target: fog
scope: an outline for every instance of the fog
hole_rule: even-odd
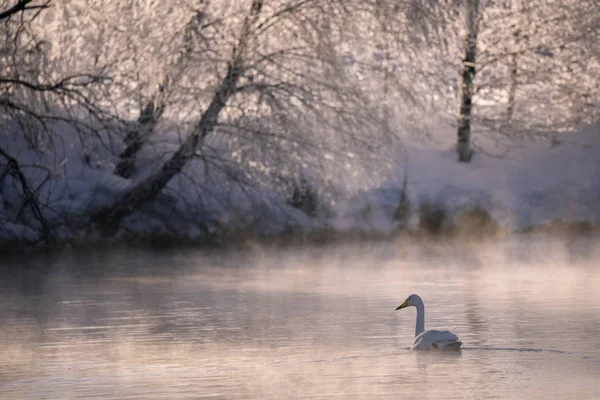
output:
[[[600,319],[600,279],[596,263],[600,250],[597,236],[559,238],[539,235],[522,235],[487,242],[429,241],[403,240],[281,247],[256,244],[230,251],[197,249],[153,251],[138,249],[56,253],[49,255],[3,258],[0,288],[0,394],[4,398],[319,398],[441,398],[489,397],[510,398],[593,398],[600,395]],[[464,342],[458,354],[409,351],[414,336],[415,316],[414,309],[394,310],[410,293],[418,293],[425,302],[426,328],[450,329]]]

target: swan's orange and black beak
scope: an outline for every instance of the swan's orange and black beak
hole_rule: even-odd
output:
[[[404,301],[401,305],[396,308],[396,310],[399,310],[407,307],[408,305],[408,299]]]

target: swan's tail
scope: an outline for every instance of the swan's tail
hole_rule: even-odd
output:
[[[459,340],[455,340],[457,341],[448,341],[442,344],[438,342],[438,346],[439,350],[444,351],[459,351],[462,344],[463,343]]]

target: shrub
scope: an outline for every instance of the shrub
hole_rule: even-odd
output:
[[[419,211],[419,218],[418,231],[430,235],[437,235],[441,234],[448,224],[448,212],[442,205],[427,201],[423,201],[419,206],[418,213]]]
[[[494,236],[500,232],[500,228],[497,222],[492,217],[487,210],[480,206],[475,206],[463,209],[456,213],[452,219],[451,230],[453,234],[461,237],[486,238]]]

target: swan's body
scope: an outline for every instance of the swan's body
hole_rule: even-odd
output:
[[[412,350],[429,350],[433,349],[446,350],[459,350],[462,343],[455,334],[447,330],[440,331],[438,330],[427,330],[416,336],[413,345],[409,348]]]
[[[425,331],[424,326],[424,304],[422,300],[418,295],[412,294],[396,310],[412,306],[417,307],[417,314],[415,334],[415,340],[413,344],[410,348],[412,350],[430,350],[434,349],[441,350],[459,350],[462,343],[456,335],[446,330],[441,331],[437,330],[429,330]]]

